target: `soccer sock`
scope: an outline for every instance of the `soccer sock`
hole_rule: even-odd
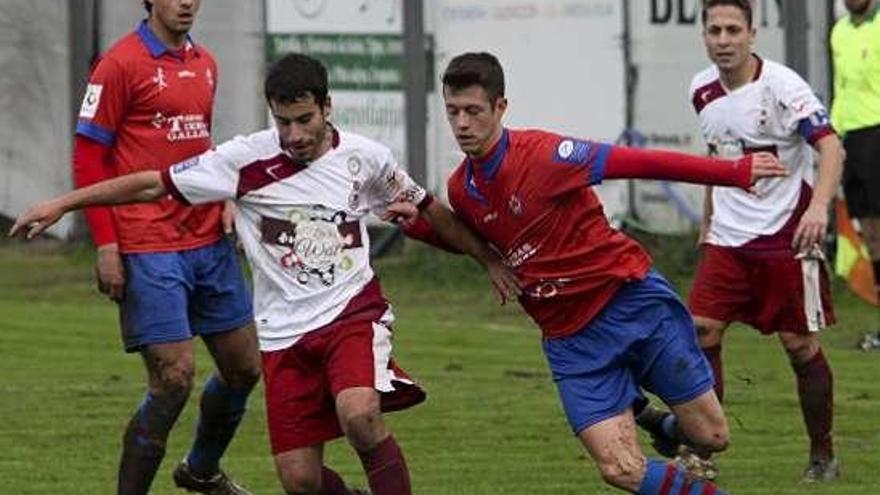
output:
[[[390,435],[373,449],[367,452],[358,452],[369,484],[372,495],[411,495],[411,489],[409,473],[402,453],[394,437]]]
[[[797,386],[802,413],[811,444],[810,450],[811,458],[833,458],[832,434],[833,406],[833,378],[831,370],[820,347],[816,354],[805,363],[791,363],[797,378]]]
[[[147,392],[141,404],[127,426],[123,441],[123,450],[118,472],[118,495],[136,495],[147,494],[153,479],[164,456],[167,437],[184,406],[186,401],[186,395],[176,395],[158,396]]]
[[[636,494],[641,495],[726,495],[711,482],[704,480],[689,479],[685,470],[672,463],[667,463],[660,460],[648,459],[646,467],[646,473]]]
[[[354,495],[355,493],[346,486],[344,481],[339,474],[326,466],[322,466],[322,488],[320,492],[321,495]]]
[[[238,389],[232,388],[222,382],[217,375],[212,375],[205,384],[200,403],[200,413],[196,435],[193,444],[187,457],[187,461],[192,471],[198,474],[207,476],[212,475],[219,470],[219,461],[232,439],[245,411],[247,400],[252,388],[244,389]]]
[[[719,345],[708,347],[703,349],[704,354],[709,362],[712,369],[715,380],[714,389],[719,402],[723,402],[724,390],[724,379],[722,361],[722,347],[719,343]]]

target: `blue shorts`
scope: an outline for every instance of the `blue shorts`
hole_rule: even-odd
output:
[[[698,344],[691,316],[684,305],[663,277],[652,269],[645,279],[624,285],[601,312],[581,330],[567,337],[544,340],[543,347],[569,423],[576,435],[590,426],[621,413],[643,398],[641,387],[658,396],[667,404],[674,405],[689,401],[712,389],[714,381],[711,369]]]
[[[245,284],[235,250],[229,240],[223,239],[205,247],[180,251],[128,254],[123,256],[126,278],[125,296],[120,305],[120,314],[123,342],[127,352],[135,352],[143,345],[190,340],[193,336],[221,333],[237,329],[252,321],[253,315],[250,291]]]

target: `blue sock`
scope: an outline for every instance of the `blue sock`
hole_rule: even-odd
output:
[[[192,470],[199,474],[211,475],[219,471],[219,461],[232,439],[245,411],[247,399],[251,390],[234,389],[221,382],[216,375],[212,375],[206,383],[203,392],[200,403],[200,413],[196,435],[193,445],[187,457],[187,462]]]
[[[653,459],[647,459],[646,473],[636,495],[658,495],[662,494],[675,495],[727,495],[709,481],[699,480],[688,480],[685,471],[676,465]]]

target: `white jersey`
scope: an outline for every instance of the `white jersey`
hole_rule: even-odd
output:
[[[369,238],[364,219],[369,212],[380,213],[388,203],[404,196],[417,204],[426,198],[426,190],[414,183],[398,164],[387,147],[361,136],[334,130],[334,147],[319,158],[307,164],[295,162],[281,149],[277,130],[269,129],[246,136],[239,136],[198,157],[176,165],[166,172],[164,180],[174,196],[194,204],[235,199],[239,208],[235,227],[253,271],[255,317],[261,351],[272,351],[290,347],[304,334],[332,322],[374,276],[369,260]]]
[[[784,226],[787,234],[803,209],[802,187],[808,187],[807,198],[814,182],[814,156],[810,145],[832,132],[825,109],[806,82],[792,70],[775,62],[758,58],[758,68],[752,81],[732,91],[727,90],[720,81],[718,68],[714,65],[696,75],[692,81],[689,95],[698,115],[702,133],[708,145],[710,154],[730,158],[757,151],[773,152],[788,168],[790,175],[786,177],[762,179],[757,182],[752,193],[731,187],[713,187],[711,225],[707,237],[707,243],[723,246],[742,246],[753,241],[781,235]]]

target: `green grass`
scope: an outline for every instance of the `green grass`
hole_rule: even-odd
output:
[[[415,409],[389,416],[389,423],[406,452],[416,494],[580,494],[619,493],[604,487],[589,459],[568,431],[540,350],[538,332],[517,307],[497,307],[482,273],[470,261],[408,245],[403,254],[383,259],[378,263],[386,293],[397,309],[396,351],[399,361],[429,390],[429,401]],[[114,306],[94,292],[90,254],[85,249],[45,249],[37,245],[12,245],[0,249],[0,475],[6,494],[112,494],[121,433],[144,390],[140,358],[121,352]],[[880,485],[880,354],[863,354],[853,347],[864,329],[878,326],[878,312],[858,302],[838,285],[835,289],[839,325],[822,336],[835,376],[836,408],[836,447],[843,466],[843,478],[834,484],[814,487],[797,483],[806,460],[807,446],[790,369],[778,343],[740,326],[730,330],[725,343],[728,415],[731,421],[732,448],[719,459],[722,486],[736,494],[869,494]],[[267,445],[262,390],[258,389],[224,466],[257,493],[280,493]],[[693,255],[690,241],[646,238],[661,267],[682,289],[687,287]],[[169,473],[187,449],[193,430],[196,401],[192,399],[174,432],[152,494],[174,494]],[[356,485],[365,483],[355,456],[343,442],[336,441],[328,448],[328,462]],[[212,366],[201,345],[197,360],[200,385]]]

